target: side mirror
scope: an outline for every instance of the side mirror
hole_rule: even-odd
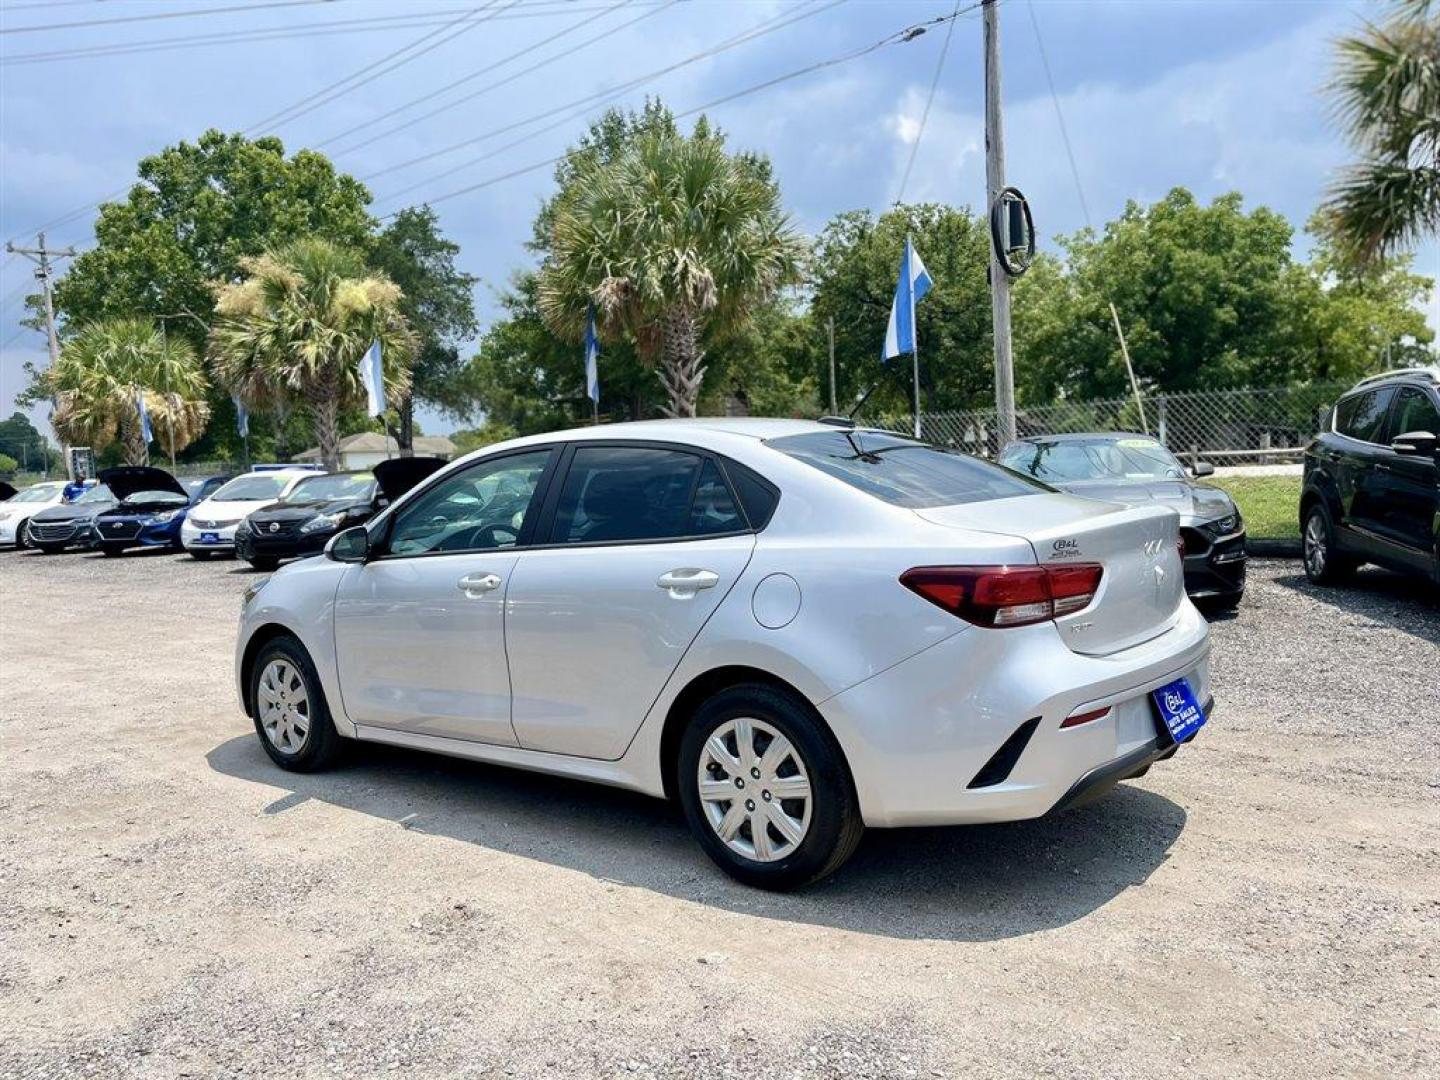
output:
[[[1435,433],[1424,431],[1413,431],[1396,436],[1390,444],[1393,451],[1406,455],[1434,455],[1440,446],[1440,440]]]
[[[371,552],[369,533],[364,526],[353,526],[337,533],[329,540],[324,549],[325,556],[335,561],[345,563],[363,563],[367,561]]]
[[[1192,473],[1197,478],[1212,476],[1215,472],[1215,468],[1213,464],[1203,461],[1198,461],[1192,467]]]

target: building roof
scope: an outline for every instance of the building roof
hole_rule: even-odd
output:
[[[395,438],[375,432],[362,432],[341,439],[337,447],[341,455],[348,453],[377,453],[398,456],[399,450]],[[447,436],[416,436],[413,440],[413,450],[418,455],[444,457],[452,457],[458,448]],[[313,447],[294,456],[296,461],[318,461],[322,457],[318,447]]]

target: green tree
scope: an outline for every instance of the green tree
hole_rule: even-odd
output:
[[[4,453],[0,453],[0,477],[9,478],[13,477],[20,467],[20,463],[14,458]]]
[[[0,422],[0,452],[16,459],[28,470],[48,471],[49,463],[56,453],[45,437],[38,431],[25,413],[17,410],[7,419]]]
[[[139,398],[143,396],[155,438],[161,446],[181,450],[200,435],[210,414],[205,396],[207,382],[198,353],[185,338],[169,339],[148,319],[107,319],[83,326],[67,343],[56,364],[45,372],[47,387],[57,401],[51,424],[66,442],[102,449],[119,440],[127,465],[145,464],[149,454],[140,423]]]
[[[415,349],[415,337],[401,312],[402,292],[392,281],[367,269],[362,256],[323,240],[300,240],[272,254],[244,260],[244,280],[217,289],[216,320],[210,339],[210,355],[220,381],[233,392],[259,406],[272,403],[276,387],[308,411],[325,466],[339,468],[340,411],[363,400],[358,362],[375,339],[382,343],[387,397],[393,403],[409,391],[409,360]]]
[[[77,257],[56,286],[56,307],[66,336],[85,324],[109,318],[143,316],[163,322],[169,336],[185,338],[203,352],[214,313],[213,282],[234,282],[241,276],[243,261],[301,237],[320,237],[352,249],[367,250],[375,229],[367,209],[371,193],[353,177],[337,172],[327,156],[306,149],[287,157],[282,141],[271,136],[254,140],[210,130],[193,142],[180,142],[140,161],[137,181],[123,200],[102,205],[95,226],[95,246]],[[217,421],[197,449],[218,454],[236,453],[234,413],[227,395],[218,392],[210,401]],[[262,414],[252,417],[252,436],[267,442],[272,419]]]
[[[868,390],[865,415],[908,415],[911,411],[912,364],[908,356],[884,362],[881,355],[906,235],[910,235],[935,284],[916,310],[923,411],[969,408],[987,403],[993,394],[993,361],[989,291],[986,276],[990,244],[984,222],[966,208],[935,204],[897,206],[876,218],[867,211],[848,211],[833,218],[817,238],[810,266],[813,296],[809,314],[808,349],[812,385],[828,389],[828,358],[825,342],[827,321],[834,319],[838,406],[845,413]]]
[[[1440,231],[1440,7],[1431,0],[1391,0],[1388,18],[1336,43],[1335,69],[1329,88],[1333,106],[1360,160],[1346,168],[1332,188],[1325,206],[1325,222],[1340,252],[1348,261],[1373,262]]]
[[[579,343],[592,307],[603,335],[612,340],[622,335],[633,341],[641,359],[657,368],[666,394],[665,413],[677,416],[694,416],[705,371],[706,345],[742,330],[760,307],[795,278],[803,247],[779,206],[779,193],[766,163],[752,155],[728,155],[723,140],[702,118],[689,137],[646,131],[614,161],[584,156],[555,203],[549,252],[539,276],[539,308],[547,324],[560,338]]]
[[[1293,227],[1280,215],[1263,207],[1246,213],[1238,192],[1222,196],[1204,206],[1179,187],[1149,208],[1133,203],[1098,236],[1088,229],[1058,240],[1064,259],[1042,258],[1017,284],[1015,315],[1017,390],[1023,402],[1048,402],[1062,395],[1078,400],[1127,395],[1129,383],[1109,307],[1115,303],[1139,380],[1150,388],[1171,391],[1238,388],[1355,377],[1380,363],[1386,347],[1406,336],[1425,342],[1432,337],[1415,305],[1429,287],[1429,280],[1411,273],[1405,261],[1369,271],[1349,268],[1322,238],[1307,265],[1293,259]]]
[[[458,245],[441,235],[435,213],[430,207],[402,209],[376,238],[369,262],[402,289],[401,311],[417,337],[418,344],[411,367],[412,387],[397,402],[396,440],[404,457],[413,452],[415,402],[422,401],[454,416],[468,414],[473,404],[460,377],[464,364],[459,347],[478,333],[472,294],[478,279],[457,269]]]
[[[450,437],[455,446],[457,456],[516,437],[518,433],[512,428],[502,422],[487,419],[481,427],[460,430],[452,433]]]

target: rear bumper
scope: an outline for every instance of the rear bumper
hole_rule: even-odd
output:
[[[1157,728],[1149,692],[1184,676],[1202,703],[1211,700],[1208,627],[1198,612],[1187,602],[1168,631],[1153,640],[1109,656],[1091,657],[1067,649],[1054,623],[1006,630],[968,629],[817,705],[840,742],[851,767],[865,822],[873,826],[939,825],[1007,821],[1038,817],[1079,798],[1075,790],[1101,791],[1172,750]],[[1016,757],[995,776],[982,773],[1007,743],[1030,726]],[[1069,729],[1059,726],[1070,715],[1104,708],[1110,710],[1099,718]]]

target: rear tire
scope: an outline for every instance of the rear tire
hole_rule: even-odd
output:
[[[1303,563],[1307,577],[1312,583],[1325,586],[1341,584],[1353,575],[1359,564],[1358,560],[1340,553],[1336,548],[1334,527],[1329,514],[1323,504],[1316,502],[1307,513],[1302,531]]]
[[[802,698],[761,683],[724,689],[701,705],[682,736],[674,780],[691,832],[712,860],[737,881],[763,889],[788,890],[811,884],[833,873],[852,855],[865,831],[852,779],[840,747],[829,730]]]
[[[317,671],[307,652],[297,639],[287,635],[272,639],[263,646],[255,660],[250,676],[250,700],[256,732],[265,751],[276,764],[287,771],[310,772],[321,770],[333,763],[341,751],[341,739],[334,726]]]

